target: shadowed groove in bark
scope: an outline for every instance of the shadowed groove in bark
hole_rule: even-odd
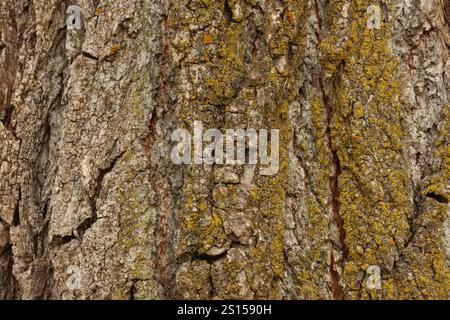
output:
[[[77,229],[78,232],[81,232],[81,235],[97,221],[97,206],[96,202],[97,202],[101,194],[105,177],[113,171],[118,161],[122,158],[126,151],[122,151],[117,157],[115,157],[107,167],[103,169],[100,169],[94,184],[94,190],[92,195],[89,199],[89,203],[92,211],[92,217],[85,220]]]
[[[345,244],[345,230],[343,217],[340,215],[339,208],[339,176],[341,173],[341,168],[338,155],[334,147],[331,132],[331,120],[333,111],[325,92],[323,85],[323,80],[319,77],[318,84],[322,95],[323,103],[325,109],[326,129],[325,131],[332,164],[332,174],[330,178],[329,185],[331,194],[330,205],[330,209],[333,215],[333,218],[339,232],[339,243],[338,250],[343,253],[339,262],[342,267],[348,254],[348,250]],[[339,284],[340,280],[339,273],[336,269],[336,263],[333,251],[331,254],[331,276],[332,282],[331,286],[334,299],[341,300],[345,298],[345,296]]]
[[[320,73],[317,77],[317,84],[319,88],[324,107],[326,126],[325,133],[332,166],[332,173],[329,182],[329,186],[331,194],[330,205],[330,210],[333,216],[333,220],[337,227],[339,240],[338,249],[341,257],[337,262],[332,249],[330,260],[331,286],[332,295],[335,300],[340,300],[345,299],[345,295],[341,287],[340,280],[340,272],[336,268],[338,263],[342,271],[348,254],[348,249],[345,243],[345,231],[344,220],[339,211],[339,177],[341,173],[341,167],[338,154],[333,144],[331,125],[334,110],[330,103],[329,98],[324,87],[324,80]],[[321,16],[321,8],[318,0],[314,0],[314,10],[317,22],[316,37],[319,45],[322,39],[323,20]],[[340,66],[344,64],[341,62],[334,77],[336,80],[341,69]],[[326,11],[327,2],[324,5]]]
[[[431,192],[432,193],[429,193],[425,196],[431,198],[442,204],[448,204],[448,200],[445,196]]]
[[[160,193],[160,210],[157,219],[157,225],[154,233],[156,245],[155,256],[156,279],[161,287],[161,295],[165,298],[175,298],[176,294],[175,278],[176,266],[176,262],[174,256],[174,241],[175,229],[174,208],[175,196],[172,192],[173,189],[169,177],[165,176],[158,169],[158,163],[152,163],[151,156],[154,145],[157,138],[163,139],[168,137],[158,137],[157,127],[162,121],[166,121],[166,125],[170,126],[171,117],[174,110],[174,102],[171,97],[173,88],[172,80],[173,74],[171,64],[170,40],[171,42],[168,18],[172,4],[172,0],[164,0],[161,27],[161,37],[160,41],[162,50],[158,58],[160,79],[156,99],[158,102],[158,107],[153,110],[149,124],[149,131],[145,142],[152,169],[150,176],[153,181],[159,181]]]

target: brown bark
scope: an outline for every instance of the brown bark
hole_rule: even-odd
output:
[[[158,298],[249,299],[447,299],[450,291],[449,147],[450,43],[450,4],[448,0],[327,1],[323,0],[223,0],[127,0],[76,1],[2,0],[0,7],[0,299],[154,299]],[[205,128],[280,129],[280,171],[274,176],[259,175],[260,166],[176,165],[171,161],[171,133],[180,127],[192,131],[194,121],[202,121]],[[82,30],[66,27],[67,6],[78,5],[82,13]],[[380,28],[370,28],[373,4],[380,10]],[[373,266],[380,269],[380,286],[370,287]]]

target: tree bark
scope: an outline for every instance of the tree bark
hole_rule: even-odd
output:
[[[450,174],[449,121],[450,71],[450,0],[212,0],[47,0],[2,0],[0,4],[0,299],[448,299],[450,290]],[[194,121],[202,121],[204,128],[280,129],[280,171],[274,176],[259,175],[259,166],[175,165],[171,160],[171,134],[180,127],[192,131]],[[82,13],[82,29],[66,27],[68,5],[78,5]],[[379,9],[379,26],[371,26],[373,16],[372,5]],[[379,270],[379,285],[369,286]]]

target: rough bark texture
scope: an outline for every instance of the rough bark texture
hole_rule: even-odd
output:
[[[450,149],[449,145],[450,115],[450,4],[448,0],[72,0],[0,0],[0,299],[153,299],[157,298],[282,299],[448,299],[450,290]],[[280,172],[273,176],[261,176],[256,166],[175,166],[171,160],[171,133],[178,128],[192,129],[193,121],[202,121],[206,128],[280,128]],[[67,6],[77,4],[83,12],[83,30],[68,29],[65,24]],[[367,29],[367,8],[374,4],[382,9],[381,29]],[[367,287],[368,269],[372,264],[381,267],[381,288]],[[80,286],[75,288],[67,285],[71,266],[80,269]]]

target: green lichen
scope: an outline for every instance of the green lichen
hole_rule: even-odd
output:
[[[190,39],[176,42],[176,52],[186,58],[179,67],[188,68],[184,62],[199,63],[208,71],[201,72],[199,82],[191,78],[192,88],[188,95],[183,89],[188,87],[180,79],[176,86],[182,89],[179,95],[187,97],[178,102],[177,117],[190,130],[194,120],[202,121],[205,127],[235,128],[236,123],[247,124],[255,111],[265,120],[261,128],[280,129],[280,170],[277,176],[259,176],[257,170],[250,193],[246,195],[238,185],[224,185],[212,195],[212,189],[218,189],[218,184],[210,184],[210,172],[196,165],[184,167],[183,207],[178,216],[181,226],[180,252],[189,252],[202,255],[208,246],[227,239],[223,225],[223,214],[242,210],[251,221],[261,240],[247,248],[249,262],[223,261],[224,272],[229,275],[221,298],[240,297],[237,273],[244,271],[251,290],[261,298],[280,298],[279,282],[284,272],[284,207],[286,202],[287,160],[287,147],[292,139],[292,129],[288,119],[288,106],[296,97],[298,85],[298,73],[294,70],[300,63],[300,53],[290,53],[292,46],[301,47],[301,30],[297,27],[304,12],[304,1],[286,1],[285,5],[288,10],[283,13],[281,24],[274,29],[270,17],[255,18],[251,13],[256,5],[241,1],[229,1],[233,22],[223,15],[223,3],[212,1],[196,1],[191,4],[193,18],[186,20],[178,10],[185,10],[184,4],[176,5],[168,21],[177,34],[190,30]],[[248,37],[252,33],[263,33],[266,38],[269,27],[275,31],[269,38],[257,40],[260,52],[255,52],[255,40]],[[274,66],[276,60],[285,57],[293,69],[280,70]],[[231,104],[243,109],[241,113],[230,115]],[[195,26],[204,24],[211,26],[197,31]],[[239,206],[241,199],[247,199],[243,208]],[[193,44],[194,49],[184,46],[184,42]],[[257,94],[261,88],[264,92],[264,98]],[[241,11],[235,8],[239,3]],[[197,88],[204,85],[204,91]],[[219,30],[210,25],[218,26]]]
[[[147,280],[152,279],[154,262],[152,260],[151,253],[148,249],[150,244],[148,236],[153,230],[154,222],[152,218],[154,214],[152,207],[153,200],[151,198],[155,194],[149,194],[143,191],[148,184],[146,175],[135,168],[133,162],[135,163],[137,155],[131,146],[122,157],[121,160],[124,166],[128,171],[114,183],[118,185],[117,204],[120,208],[119,219],[119,231],[117,236],[116,249],[122,252],[123,257],[133,257],[132,268],[129,270],[128,279]],[[118,282],[116,290],[113,295],[113,299],[124,298],[128,298],[129,288],[129,282],[122,283]],[[152,295],[146,298],[154,298]]]
[[[323,55],[322,65],[330,78],[329,90],[334,92],[335,113],[332,122],[332,136],[343,171],[339,178],[340,200],[340,210],[345,226],[345,244],[348,250],[341,281],[345,287],[348,298],[412,298],[411,292],[418,289],[425,297],[447,298],[448,286],[442,277],[447,271],[441,249],[437,249],[437,243],[433,242],[434,249],[422,256],[422,260],[412,276],[413,282],[398,278],[395,264],[404,250],[411,233],[409,220],[413,217],[413,207],[409,200],[412,196],[405,146],[405,123],[408,107],[402,95],[401,69],[398,58],[391,52],[390,43],[392,25],[384,22],[380,30],[366,28],[366,9],[371,5],[371,1],[350,1],[347,28],[344,34],[339,27],[338,16],[334,17],[333,12],[343,7],[343,1],[335,1],[326,18],[332,29],[320,45]],[[369,265],[379,265],[382,270],[383,290],[368,290],[364,284],[366,270]],[[437,266],[437,275],[430,274],[430,265]],[[427,295],[423,292],[425,286],[418,283],[427,284]]]
[[[323,288],[324,277],[328,277],[330,265],[330,247],[328,238],[330,225],[330,216],[328,208],[331,197],[329,182],[332,174],[331,159],[331,155],[328,144],[326,110],[323,99],[318,92],[310,98],[311,104],[311,119],[313,126],[314,133],[313,150],[309,150],[308,144],[303,144],[303,150],[305,154],[311,154],[313,157],[305,159],[314,165],[311,171],[310,192],[306,197],[306,204],[307,212],[305,228],[305,237],[304,242],[310,244],[303,251],[296,265],[297,290],[300,297],[307,299],[328,299],[327,288]]]
[[[450,180],[450,150],[448,138],[448,133],[450,128],[449,105],[444,105],[442,109],[442,122],[439,128],[438,137],[435,143],[435,149],[434,156],[437,164],[432,168],[432,173],[426,181],[421,195],[425,198],[420,216],[414,222],[415,236],[411,241],[415,245],[403,253],[411,262],[409,266],[410,276],[406,278],[404,272],[397,275],[398,281],[402,284],[398,290],[401,298],[447,299],[450,291],[450,275],[443,245],[444,233],[444,224],[448,218],[448,206],[449,192],[448,187]],[[427,196],[431,194],[439,196],[443,198],[441,202]]]

